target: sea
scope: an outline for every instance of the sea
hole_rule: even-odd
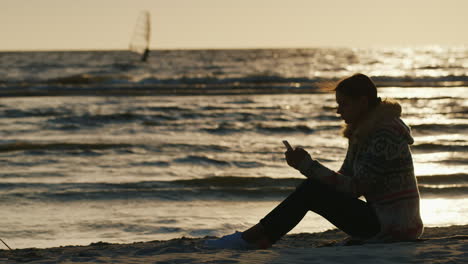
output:
[[[334,94],[325,89],[340,79],[359,72],[371,76],[379,88],[380,97],[397,99],[403,107],[403,119],[411,128],[416,143],[411,147],[421,195],[421,215],[426,226],[468,225],[468,46],[420,46],[416,47],[360,48],[321,47],[296,49],[180,50],[152,50],[148,62],[141,62],[139,55],[128,51],[56,51],[0,52],[0,238],[12,248],[43,248],[70,245],[85,245],[95,242],[128,243],[189,237],[219,236],[243,230],[255,224],[294,190],[306,178],[285,163],[283,140],[287,140],[294,146],[302,146],[315,158],[332,169],[339,169],[346,153],[347,142],[341,135],[343,122],[337,115]],[[330,223],[311,212],[291,233],[318,232],[333,228]]]

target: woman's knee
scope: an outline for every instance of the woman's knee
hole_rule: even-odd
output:
[[[317,180],[308,178],[308,179],[304,180],[301,184],[296,187],[296,192],[303,192],[309,195],[321,195],[332,192],[334,191],[328,186],[327,185],[322,183]]]

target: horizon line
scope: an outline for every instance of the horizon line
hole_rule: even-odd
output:
[[[364,47],[362,46],[330,45],[304,46],[254,46],[250,47],[246,46],[234,47],[175,47],[172,48],[168,47],[150,47],[150,51],[184,50],[260,50],[303,49],[322,49],[326,48],[347,49],[364,49],[407,48],[433,48],[437,47],[442,48],[463,48],[468,47],[468,44],[458,44],[454,45],[450,44],[409,44],[407,45],[377,45]],[[82,48],[84,49],[76,48],[40,48],[38,49],[0,49],[0,52],[72,52],[95,51],[131,51],[127,48],[112,48],[108,49],[98,48]]]

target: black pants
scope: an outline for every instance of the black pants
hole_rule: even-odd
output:
[[[378,218],[373,209],[366,202],[335,190],[330,187],[315,180],[307,179],[291,194],[280,204],[267,215],[260,222],[265,229],[267,235],[271,242],[274,243],[291,230],[298,224],[309,210],[321,215],[334,225],[349,235],[362,238],[369,238],[377,234],[380,230],[380,226]]]

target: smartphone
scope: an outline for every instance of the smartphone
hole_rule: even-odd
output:
[[[291,145],[289,144],[287,140],[284,140],[282,141],[285,146],[286,147],[288,151],[293,151],[293,149]]]

